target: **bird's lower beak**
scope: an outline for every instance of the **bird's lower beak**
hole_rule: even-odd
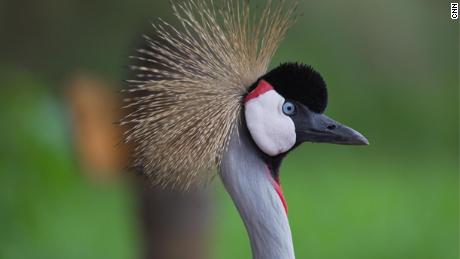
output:
[[[362,134],[351,128],[341,124],[331,119],[325,115],[321,114],[316,114],[300,127],[297,127],[296,133],[298,142],[309,142],[328,143],[350,145],[369,145],[368,141]]]

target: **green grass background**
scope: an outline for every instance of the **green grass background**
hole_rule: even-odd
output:
[[[366,134],[371,143],[367,148],[312,144],[305,144],[290,155],[282,165],[282,183],[289,207],[289,215],[297,258],[378,259],[458,259],[458,205],[458,120],[459,32],[458,21],[449,20],[449,1],[355,1],[301,1],[302,18],[288,34],[274,60],[273,65],[286,60],[299,60],[312,65],[322,73],[329,85],[330,103],[326,114]],[[97,3],[47,0],[23,4],[13,1],[0,1],[0,35],[4,35],[0,50],[0,166],[0,258],[136,258],[139,243],[132,186],[128,180],[100,186],[82,177],[73,151],[69,117],[62,99],[60,86],[65,78],[77,70],[89,71],[119,81],[124,77],[123,67],[132,42],[148,22],[167,13],[166,3],[154,1],[102,1]],[[212,187],[215,194],[212,251],[214,259],[250,258],[249,243],[242,223],[230,199],[217,179]]]

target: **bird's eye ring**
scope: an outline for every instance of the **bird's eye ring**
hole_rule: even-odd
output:
[[[289,116],[291,116],[295,114],[296,110],[295,104],[289,101],[287,101],[283,104],[282,109],[283,113]]]

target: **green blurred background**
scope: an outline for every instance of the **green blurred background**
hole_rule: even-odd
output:
[[[313,66],[322,73],[328,84],[330,96],[328,115],[364,133],[372,143],[367,148],[312,144],[305,144],[287,158],[281,169],[283,185],[290,210],[289,216],[297,258],[458,259],[459,238],[458,157],[459,22],[450,19],[450,1],[412,0],[301,1],[302,16],[280,47],[272,65],[285,61],[301,61]],[[149,23],[160,17],[172,19],[167,1],[142,0],[128,1],[56,1],[52,0],[30,1],[0,0],[0,258],[137,258],[139,254],[139,227],[136,214],[135,187],[129,177],[118,177],[109,181],[92,181],[79,162],[65,91],[69,81],[78,74],[89,74],[113,83],[115,92],[126,75],[126,59],[142,33],[150,31]],[[210,242],[211,258],[221,259],[250,258],[249,242],[243,225],[230,199],[217,179],[212,186],[213,216]]]

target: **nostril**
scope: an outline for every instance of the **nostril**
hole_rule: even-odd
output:
[[[333,125],[328,125],[327,128],[328,130],[332,130],[336,129],[336,125],[332,124]]]

